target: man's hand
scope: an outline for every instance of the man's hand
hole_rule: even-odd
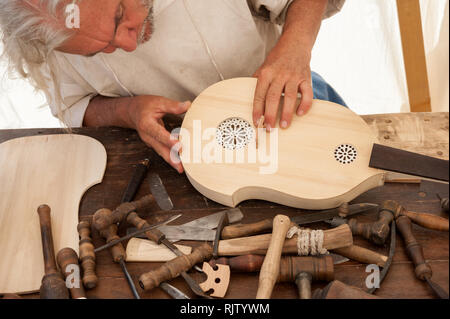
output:
[[[327,0],[295,0],[290,6],[287,12],[286,20],[281,37],[276,45],[268,55],[263,65],[257,70],[253,76],[258,78],[254,99],[253,120],[256,127],[260,118],[264,114],[264,125],[269,130],[275,127],[282,93],[284,93],[284,99],[279,126],[286,129],[291,124],[294,112],[300,116],[306,113],[312,106],[313,94],[310,65],[311,51],[320,28],[321,21],[327,5]],[[301,99],[297,105],[298,93],[302,94]]]
[[[284,92],[284,101],[279,126],[286,129],[291,123],[294,112],[299,116],[307,112],[311,107],[313,96],[313,92],[311,84],[310,52],[306,52],[295,45],[287,45],[284,47],[279,44],[269,55],[264,63],[257,71],[254,75],[258,80],[254,98],[253,120],[256,126],[261,116],[264,115],[265,122],[265,126],[269,131],[276,126],[276,121],[282,93]],[[300,104],[297,103],[298,93],[301,94]]]
[[[179,141],[172,139],[170,134],[165,128],[162,119],[165,114],[182,114],[186,112],[192,103],[183,101],[183,103],[158,96],[145,95],[143,96],[116,98],[109,98],[98,96],[91,101],[85,114],[84,121],[84,126],[116,126],[136,129],[142,141],[155,150],[160,156],[180,173],[184,172],[181,162],[174,162],[170,156],[172,147]]]

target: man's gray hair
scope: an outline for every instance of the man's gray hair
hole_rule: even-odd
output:
[[[58,20],[58,13],[62,7],[63,2],[67,2],[67,0],[41,0],[33,2],[29,0],[0,0],[0,33],[3,44],[3,51],[2,55],[8,62],[8,69],[11,74],[17,73],[29,80],[34,87],[44,91],[49,98],[48,85],[50,80],[57,85],[56,78],[52,71],[52,64],[56,63],[54,56],[54,50],[67,40],[70,36],[70,30],[64,27],[64,21],[61,21],[61,15]],[[59,95],[59,89],[57,89],[55,94]],[[61,102],[57,95],[56,100]]]

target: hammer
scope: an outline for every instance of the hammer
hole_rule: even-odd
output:
[[[69,299],[69,293],[61,274],[57,269],[55,258],[53,241],[51,224],[50,207],[47,205],[40,205],[37,210],[39,217],[41,234],[43,253],[45,268],[45,274],[42,280],[40,291],[40,299]]]
[[[311,284],[312,280],[331,282],[334,278],[334,264],[332,255],[314,257],[310,256],[305,257],[293,256],[289,256],[281,257],[280,264],[280,269],[277,282],[296,282],[300,299],[311,299]],[[243,272],[256,272],[260,270],[265,256],[257,255],[244,255],[230,258],[220,258],[216,260],[211,260],[209,263],[213,266],[219,263],[229,265],[232,271]]]

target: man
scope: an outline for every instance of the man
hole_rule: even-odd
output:
[[[269,130],[276,126],[278,106],[283,92],[284,100],[279,126],[284,129],[288,128],[294,116],[300,116],[310,109],[313,97],[327,99],[323,94],[330,93],[336,97],[332,101],[344,104],[338,95],[315,73],[312,82],[310,66],[311,53],[322,19],[339,11],[345,0],[107,0],[0,0],[0,27],[3,31],[5,54],[9,59],[11,67],[30,78],[36,87],[45,91],[54,115],[59,116],[68,126],[118,126],[136,129],[142,140],[181,173],[182,165],[171,160],[170,150],[176,143],[165,129],[161,119],[166,113],[181,114],[187,111],[191,100],[207,87],[223,79],[253,75],[258,78],[254,101],[253,119],[255,125],[264,114],[264,125]],[[80,27],[68,27],[66,10],[72,3],[73,13],[79,14]],[[298,93],[302,94],[300,104],[296,105]],[[312,84],[316,86],[314,96]]]

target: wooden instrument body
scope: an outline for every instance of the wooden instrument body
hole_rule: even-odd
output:
[[[36,212],[39,205],[46,204],[51,207],[51,222],[55,253],[67,246],[78,252],[79,246],[79,236],[77,230],[79,203],[85,191],[92,186],[102,181],[106,166],[106,151],[103,145],[95,139],[86,136],[69,134],[56,134],[58,135],[34,136],[13,139],[0,144],[0,227],[0,250],[2,254],[0,261],[0,293],[22,293],[38,291],[44,274],[39,218]]]
[[[326,209],[336,207],[355,198],[360,194],[372,188],[383,185],[384,181],[384,171],[368,167],[373,144],[378,142],[377,138],[363,119],[345,107],[326,101],[314,100],[312,108],[305,116],[295,116],[289,129],[278,129],[269,134],[258,129],[258,144],[255,140],[256,132],[245,147],[238,149],[225,149],[216,137],[217,128],[227,119],[238,118],[248,122],[253,129],[252,121],[253,99],[257,80],[253,78],[236,78],[217,83],[208,88],[197,97],[185,116],[180,133],[181,159],[187,176],[194,187],[205,196],[224,205],[233,207],[246,199],[257,199],[266,200],[293,207],[308,209]],[[356,152],[348,163],[341,163],[335,156],[336,149],[342,151],[345,145],[351,145]],[[348,161],[345,157],[339,160]]]

